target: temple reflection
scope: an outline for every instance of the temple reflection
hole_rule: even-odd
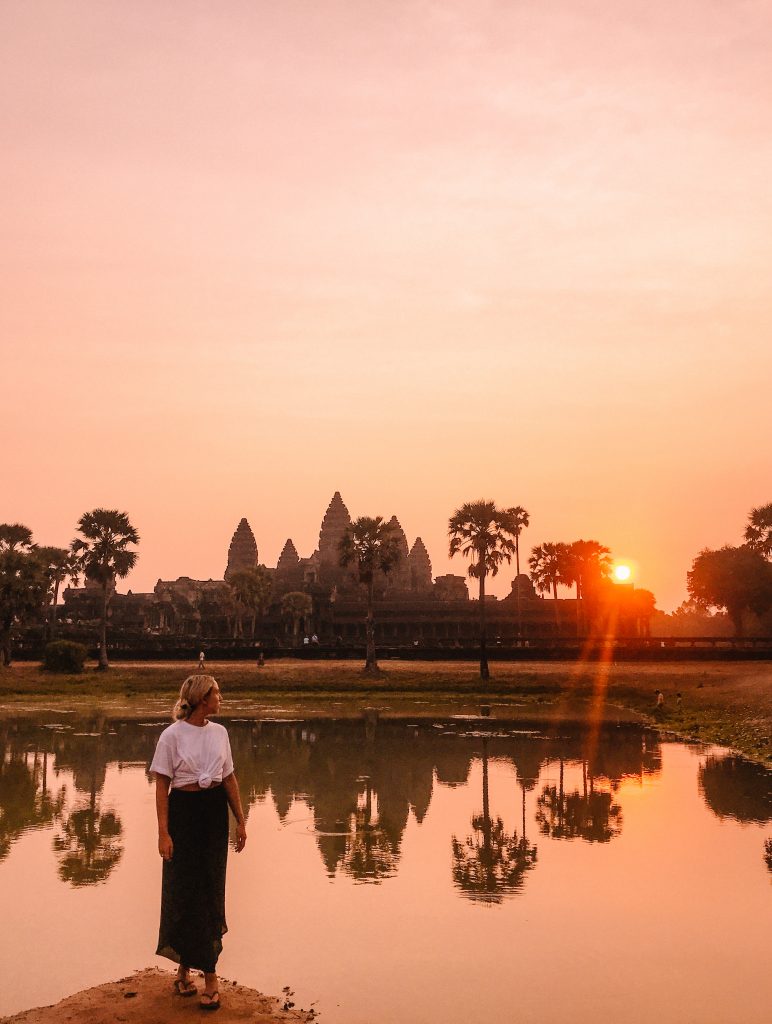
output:
[[[497,902],[520,891],[539,860],[534,834],[550,840],[577,839],[604,844],[620,833],[624,821],[618,792],[622,780],[659,772],[662,764],[657,733],[635,726],[609,728],[596,736],[565,729],[555,736],[533,724],[528,730],[487,718],[381,719],[374,708],[357,718],[222,719],[229,730],[245,810],[271,802],[282,825],[304,820],[313,836],[323,870],[331,880],[340,875],[365,884],[380,884],[399,871],[406,828],[411,820],[420,827],[430,813],[436,787],[460,790],[480,771],[479,811],[450,829],[452,880],[460,893],[473,900]],[[0,860],[26,829],[51,825],[60,879],[79,887],[104,881],[122,860],[123,826],[117,811],[103,800],[108,768],[143,770],[150,784],[148,767],[165,720],[143,721],[100,715],[63,718],[52,712],[46,719],[7,721],[0,728]],[[715,783],[719,770],[709,758],[701,777],[706,799],[714,809],[737,805],[740,796],[723,793],[732,785]],[[512,779],[511,799],[492,809],[489,784],[495,767],[497,777]],[[747,769],[734,765],[731,779],[748,778]],[[717,785],[723,796],[712,796]]]

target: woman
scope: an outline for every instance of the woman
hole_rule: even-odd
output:
[[[156,778],[156,803],[159,835],[158,846],[163,862],[161,918],[157,953],[179,964],[174,990],[181,996],[194,996],[197,990],[189,975],[191,967],[205,972],[205,986],[200,1003],[202,1010],[218,1010],[220,1003],[216,966],[227,927],[225,916],[225,879],[228,843],[228,805],[236,818],[235,851],[240,852],[246,844],[245,822],[226,728],[209,720],[220,708],[220,689],[214,677],[196,673],[185,679],[172,715],[174,722],[161,733],[151,766]]]

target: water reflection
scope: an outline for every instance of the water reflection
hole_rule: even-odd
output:
[[[65,797],[63,788],[51,793],[49,787],[49,752],[35,748],[31,753],[18,744],[9,744],[0,732],[0,832],[0,862],[8,856],[12,845],[25,831],[50,824],[61,814]]]
[[[700,791],[710,809],[720,818],[733,818],[741,822],[755,822],[763,824],[772,820],[772,787],[770,783],[770,774],[764,767],[731,755],[721,757],[710,755],[699,769],[699,783]]]
[[[482,814],[474,815],[471,821],[473,833],[461,841],[454,835],[452,839],[453,881],[463,894],[474,900],[487,903],[500,903],[506,894],[515,892],[522,888],[525,873],[534,867],[537,859],[537,848],[529,844],[525,836],[525,805],[523,801],[523,829],[519,839],[517,832],[507,833],[501,817],[491,818],[489,795],[488,738],[482,738]]]
[[[235,926],[223,970],[249,984],[277,992],[289,980],[343,1024],[398,1020],[503,1020],[516,1004],[522,1020],[614,1019],[629,1024],[647,1017],[674,1024],[687,1004],[698,1018],[766,1024],[771,993],[765,961],[763,899],[772,893],[769,772],[718,752],[666,743],[647,729],[611,726],[594,736],[481,716],[457,718],[442,715],[401,721],[373,711],[355,720],[324,717],[322,707],[298,720],[226,719],[250,823],[251,844],[228,870]],[[0,721],[0,894],[6,917],[0,960],[17,963],[0,992],[0,1015],[57,998],[97,981],[89,971],[115,975],[152,957],[160,866],[155,849],[155,825],[149,763],[164,722],[50,712],[35,720]],[[36,945],[57,968],[56,978],[17,953]],[[730,959],[715,935],[733,935]],[[672,973],[677,950],[689,950]],[[527,926],[528,942],[511,943]]]
[[[119,817],[112,809],[102,810],[97,803],[93,792],[90,801],[77,807],[64,817],[59,833],[54,837],[54,847],[59,863],[59,878],[77,887],[104,881],[121,859],[123,851],[120,842],[122,827]]]
[[[564,761],[561,757],[559,764],[559,784],[545,786],[538,798],[536,819],[542,833],[556,839],[569,839],[580,838],[589,842],[608,842],[615,836],[620,834],[622,826],[622,808],[615,800],[611,792],[595,790],[595,777],[588,769],[588,763],[582,760],[582,772],[583,788],[581,794],[577,788],[567,793],[564,788]]]
[[[410,817],[420,826],[429,812],[436,787],[468,786],[473,765],[481,769],[480,811],[450,831],[451,872],[456,891],[476,901],[497,902],[520,891],[538,862],[537,845],[527,836],[530,828],[548,839],[609,843],[622,832],[624,817],[620,797],[621,781],[659,773],[662,756],[657,733],[636,727],[610,727],[595,741],[579,731],[556,736],[538,730],[520,731],[511,723],[448,719],[402,722],[369,712],[359,719],[227,720],[245,808],[271,800],[282,825],[312,832],[323,870],[331,880],[340,874],[361,883],[380,883],[398,873],[403,851],[403,839]],[[123,856],[123,826],[117,809],[102,802],[107,766],[144,765],[146,774],[163,721],[145,722],[96,716],[63,720],[52,713],[44,721],[17,720],[0,723],[0,861],[26,829],[54,826],[53,844],[61,880],[79,887],[106,880]],[[699,769],[699,789],[714,814],[747,823],[772,821],[769,772],[734,756],[710,756]],[[512,801],[491,807],[490,762],[512,765],[516,786]],[[69,784],[60,786],[56,778],[64,772]],[[534,794],[529,821],[526,796]]]

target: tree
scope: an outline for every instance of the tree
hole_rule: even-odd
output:
[[[12,660],[12,629],[27,617],[38,613],[42,604],[45,587],[45,580],[37,549],[33,543],[31,530],[19,524],[0,524],[0,665],[10,667]]]
[[[757,552],[767,559],[772,558],[772,503],[754,508],[749,512],[748,523],[744,534],[747,546],[752,550]]]
[[[77,528],[82,536],[73,540],[72,551],[77,557],[77,565],[87,579],[99,585],[102,591],[102,606],[99,663],[100,671],[110,667],[107,656],[107,628],[108,606],[117,578],[125,578],[137,562],[137,552],[129,549],[129,545],[139,544],[139,536],[125,512],[98,508],[83,515],[78,522]]]
[[[286,593],[282,598],[281,605],[282,615],[292,621],[293,629],[293,639],[297,641],[300,623],[304,621],[311,614],[313,605],[311,597],[304,592],[298,591]]]
[[[548,594],[552,591],[554,598],[555,619],[556,629],[560,630],[560,620],[557,589],[558,584],[571,585],[566,581],[570,579],[569,556],[569,546],[560,542],[547,542],[533,548],[529,561],[532,579],[536,588],[539,592]]]
[[[714,607],[725,608],[734,625],[737,637],[743,637],[743,613],[748,610],[760,615],[772,606],[772,566],[762,555],[748,547],[736,547],[726,546],[716,550],[704,550],[694,559],[691,571],[687,575],[687,588],[690,596],[706,608]]]
[[[77,558],[71,550],[57,547],[44,546],[39,549],[39,556],[46,581],[46,588],[44,598],[44,615],[46,640],[55,638],[58,597],[61,585],[68,579],[76,586],[79,578],[79,567]]]
[[[522,506],[516,506],[507,510],[515,526],[515,548],[517,587],[517,614],[518,636],[522,635],[522,622],[521,589],[519,583],[520,570],[519,547],[519,538],[522,531],[530,525],[530,520],[529,513]]]
[[[262,620],[270,599],[272,588],[272,577],[270,572],[263,564],[231,574],[228,583],[236,603],[237,615],[238,635],[242,634],[241,620],[244,609],[251,615],[251,639],[255,640],[256,628],[256,621],[258,617]]]
[[[484,681],[490,678],[487,656],[486,633],[485,582],[488,575],[496,576],[503,561],[510,563],[512,555],[516,553],[516,538],[523,525],[518,523],[514,515],[515,509],[499,509],[493,501],[479,500],[461,505],[450,518],[448,529],[450,539],[449,550],[450,558],[459,553],[470,560],[468,574],[479,581],[480,641],[480,676]]]
[[[562,582],[568,586],[575,585],[577,598],[577,631],[581,632],[583,619],[585,628],[591,616],[588,612],[596,602],[603,585],[609,580],[611,571],[610,549],[594,540],[579,540],[567,545],[563,565]]]
[[[400,537],[394,527],[380,516],[372,517],[359,517],[347,527],[339,546],[339,563],[342,568],[353,566],[360,582],[366,589],[367,610],[366,615],[366,649],[365,672],[378,673],[376,656],[374,626],[374,586],[377,573],[389,574],[401,561]]]

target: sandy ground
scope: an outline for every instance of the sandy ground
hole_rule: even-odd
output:
[[[175,995],[172,990],[174,974],[151,967],[115,982],[88,989],[66,998],[53,1006],[31,1009],[10,1017],[1,1018],[2,1024],[101,1024],[168,1024],[213,1018],[220,1024],[248,1021],[252,1024],[270,1024],[313,1021],[315,1016],[314,1010],[282,1009],[288,997],[280,999],[263,995],[238,983],[221,980],[221,1009],[213,1013],[202,1013],[197,997],[183,998]],[[203,989],[203,981],[198,979],[198,988]]]

